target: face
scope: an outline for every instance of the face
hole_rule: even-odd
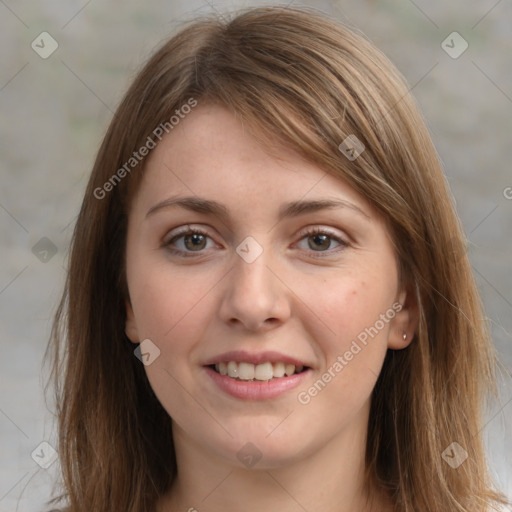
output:
[[[188,445],[212,457],[243,466],[245,455],[261,457],[257,467],[274,467],[304,458],[337,441],[366,430],[370,397],[388,348],[405,348],[404,331],[412,339],[411,315],[406,291],[399,288],[396,257],[383,221],[369,203],[338,177],[328,174],[285,147],[269,154],[228,111],[218,106],[199,105],[152,151],[144,177],[130,208],[126,251],[127,277],[130,299],[127,309],[126,335],[135,343],[143,341],[142,352],[147,354],[145,370],[156,395],[172,419],[176,449]]]

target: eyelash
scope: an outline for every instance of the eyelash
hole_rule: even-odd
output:
[[[339,247],[333,250],[319,251],[310,251],[313,253],[318,253],[312,257],[319,258],[324,258],[330,256],[334,253],[337,253],[345,249],[349,244],[338,236],[329,230],[324,228],[314,227],[302,233],[300,240],[309,237],[314,236],[319,234],[326,235],[331,239],[339,243]],[[188,226],[181,231],[177,233],[168,241],[162,245],[172,254],[178,255],[184,257],[196,257],[202,254],[200,251],[187,251],[171,248],[171,245],[177,240],[185,236],[197,234],[211,238],[206,232],[198,228]],[[327,256],[323,255],[327,252]]]

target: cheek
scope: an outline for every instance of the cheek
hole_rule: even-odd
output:
[[[356,276],[345,276],[337,280],[324,281],[321,285],[310,283],[309,293],[303,289],[303,296],[309,297],[303,302],[312,309],[309,317],[311,321],[311,327],[315,329],[317,340],[326,340],[330,352],[343,350],[362,333],[367,332],[392,305],[394,296],[394,287],[385,280],[378,281],[371,276],[363,278]],[[387,334],[389,324],[385,323],[384,328],[379,321],[379,334]],[[364,333],[360,338],[364,340]]]
[[[333,420],[343,422],[362,406],[370,396],[382,367],[386,355],[391,316],[390,314],[387,322],[380,319],[391,308],[394,298],[395,284],[392,280],[392,272],[388,273],[390,279],[377,279],[377,275],[367,271],[363,279],[360,272],[351,276],[345,275],[337,280],[323,283],[320,287],[311,283],[309,304],[314,308],[314,314],[309,313],[310,322],[308,329],[317,343],[317,352],[322,363],[312,387],[301,389],[302,394],[298,398],[300,404],[310,404],[317,414],[322,414],[334,404],[339,404],[332,412]]]
[[[317,343],[317,348],[323,364],[308,387],[301,388],[298,392],[297,401],[312,418],[321,416],[326,418],[326,422],[335,430],[353,418],[370,397],[381,369],[387,350],[387,341],[390,324],[380,320],[381,316],[392,306],[393,296],[386,284],[377,287],[373,281],[357,278],[341,280],[323,289],[323,293],[316,293],[316,299],[313,303],[315,312],[322,321],[314,320],[316,315],[308,314],[311,321],[309,329]]]
[[[206,318],[206,312],[204,306],[208,301],[208,295],[214,284],[212,274],[199,270],[194,270],[193,276],[190,269],[180,271],[172,270],[168,262],[155,262],[145,265],[146,271],[133,274],[131,293],[133,307],[140,335],[151,339],[155,342],[166,344],[182,337],[178,337],[176,333],[185,331],[189,333],[188,338],[192,338],[193,331],[201,326],[198,318]]]
[[[133,292],[132,302],[140,339],[150,339],[160,350],[159,356],[145,370],[152,388],[159,400],[172,418],[182,418],[208,420],[199,404],[189,393],[195,394],[193,385],[201,340],[205,340],[205,331],[211,320],[212,308],[212,293],[215,282],[212,278],[212,271],[208,275],[199,271],[171,272],[169,264],[159,262],[148,265],[149,270],[132,276]]]

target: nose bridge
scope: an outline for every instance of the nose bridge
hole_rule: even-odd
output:
[[[271,292],[272,285],[269,281],[269,274],[271,275],[268,267],[272,265],[272,251],[267,248],[264,250],[261,245],[256,246],[254,242],[249,241],[239,245],[236,251],[237,253],[234,264],[234,273],[233,278],[235,286],[246,289],[246,291],[254,293],[258,291],[267,295]]]
[[[264,247],[252,237],[247,237],[236,249],[232,270],[228,275],[220,312],[223,321],[233,324],[243,324],[247,329],[256,330],[267,324],[282,321],[289,315],[289,307],[284,287],[270,269],[275,266],[272,249]]]

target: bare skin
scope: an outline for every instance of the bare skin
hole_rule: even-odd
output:
[[[135,196],[129,216],[127,247],[127,275],[131,304],[127,304],[126,333],[134,343],[149,339],[161,352],[145,369],[154,392],[172,418],[178,476],[170,492],[159,501],[158,512],[205,511],[355,512],[392,510],[391,501],[377,488],[371,501],[363,480],[365,447],[371,395],[388,349],[402,350],[410,343],[417,325],[417,306],[410,291],[399,287],[396,258],[385,225],[373,207],[347,184],[284,148],[271,156],[228,111],[218,106],[199,105],[153,150],[140,188]],[[307,369],[298,385],[268,399],[234,397],[218,386],[205,364],[223,353],[240,349],[251,355],[272,351],[298,359]],[[154,207],[168,198],[194,197],[219,202],[227,209],[225,217],[175,206]],[[291,201],[340,200],[344,206],[279,218],[280,209]],[[361,333],[375,325],[378,333],[361,344]],[[310,390],[324,374],[324,386],[315,392]],[[186,234],[187,225],[201,230],[204,234]],[[251,263],[240,255],[258,255]],[[254,241],[240,245],[249,235]]]

